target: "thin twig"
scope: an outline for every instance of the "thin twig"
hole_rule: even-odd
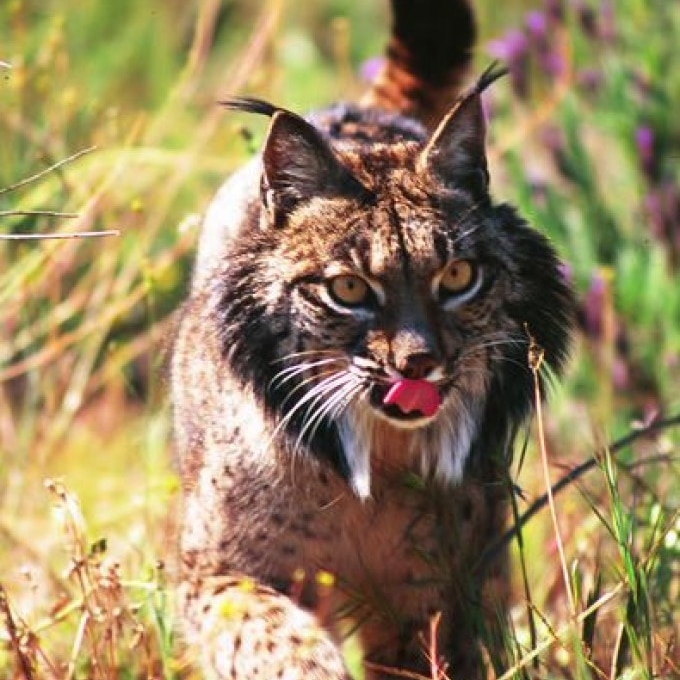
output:
[[[431,678],[416,672],[397,668],[369,661],[364,661],[364,667],[369,670],[373,670],[394,677],[404,678],[408,680],[431,680]]]
[[[19,633],[10,608],[6,591],[0,583],[0,613],[4,617],[6,626],[9,636],[11,646],[16,655],[18,663],[19,671],[25,680],[33,680],[34,677],[30,661],[23,652],[19,637]]]
[[[514,677],[517,671],[525,667],[534,659],[556,642],[561,642],[564,637],[573,630],[571,622],[562,626],[558,629],[552,632],[551,636],[542,642],[495,680],[509,680]],[[613,599],[624,589],[625,582],[619,582],[613,589],[605,594],[575,617],[574,624],[580,624],[595,611],[600,608]]]
[[[560,559],[565,588],[569,604],[571,616],[575,617],[577,612],[575,601],[571,586],[558,519],[553,496],[548,457],[545,441],[542,412],[542,401],[540,387],[539,372],[544,356],[544,350],[538,346],[534,338],[529,333],[529,365],[532,372],[534,384],[536,416],[538,432],[538,441],[547,496],[548,505],[550,510],[556,544]]]
[[[484,553],[480,559],[478,566],[482,567],[494,559],[515,537],[518,531],[540,511],[548,504],[548,496],[547,492],[534,501],[518,519],[516,523],[498,538]],[[618,453],[639,439],[670,428],[680,426],[680,413],[665,419],[659,419],[642,428],[630,432],[626,435],[605,447],[612,455]],[[603,449],[598,449],[590,458],[572,469],[551,487],[552,494],[555,495],[579,479],[586,473],[596,467]]]
[[[87,626],[91,614],[86,610],[84,610],[80,619],[72,647],[67,669],[66,680],[71,680],[74,676],[75,671],[78,658],[83,645],[83,642],[88,625]]]
[[[14,184],[0,189],[0,195],[16,190],[36,181],[41,178],[66,164],[71,162],[86,154],[90,153],[96,149],[96,146],[91,146],[75,153],[70,156],[55,163],[45,169]]]
[[[87,238],[115,236],[120,236],[120,230],[105,230],[101,231],[76,232],[64,233],[32,234],[0,234],[0,240],[43,240],[64,239]]]
[[[0,217],[31,216],[42,216],[74,219],[78,217],[77,213],[43,210],[8,210],[6,211],[0,211]]]

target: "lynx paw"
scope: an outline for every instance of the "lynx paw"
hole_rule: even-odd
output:
[[[208,587],[189,587],[183,592],[186,618],[188,623],[187,638],[206,677],[224,680],[280,679],[285,680],[350,680],[339,647],[312,614],[298,606],[288,597],[249,579],[221,579],[219,583]]]

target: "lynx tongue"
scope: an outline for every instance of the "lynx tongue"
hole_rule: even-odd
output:
[[[441,398],[437,389],[431,382],[424,380],[401,379],[394,383],[389,390],[383,400],[384,405],[395,404],[405,415],[417,410],[427,417],[433,416],[440,406]]]

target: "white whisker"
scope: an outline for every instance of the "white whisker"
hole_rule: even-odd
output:
[[[286,406],[296,394],[305,388],[310,384],[318,381],[319,383],[329,377],[337,374],[337,370],[326,370],[308,377],[297,384],[289,391],[281,402],[280,406],[280,410],[285,410]]]
[[[313,408],[316,403],[323,398],[328,391],[342,384],[346,378],[344,373],[339,374],[334,372],[320,382],[302,396],[295,404],[278,423],[272,435],[272,438],[278,434],[290,421],[301,408],[307,406],[307,409]]]
[[[276,359],[271,362],[274,364],[284,362],[304,356],[315,355],[336,355],[340,360],[341,356],[338,356],[338,351],[334,349],[310,349],[312,350],[307,350],[290,353],[282,357]]]
[[[302,442],[305,435],[311,428],[310,439],[313,438],[325,416],[329,414],[338,404],[344,402],[346,398],[354,392],[361,383],[357,382],[356,378],[347,372],[342,377],[345,384],[336,391],[328,400],[324,401],[318,409],[305,416],[304,425],[301,429],[295,445],[295,451]]]
[[[270,387],[279,386],[284,384],[296,376],[300,374],[318,367],[331,364],[340,361],[340,358],[334,358],[330,359],[325,359],[314,362],[305,362],[284,368],[275,375],[270,382]]]

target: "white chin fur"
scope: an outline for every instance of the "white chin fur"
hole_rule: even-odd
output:
[[[341,416],[338,423],[338,429],[344,453],[349,469],[351,486],[358,497],[363,500],[370,498],[370,457],[372,441],[374,418],[370,408],[366,408],[364,404],[352,404]]]
[[[363,500],[371,497],[371,454],[375,421],[379,418],[388,422],[395,427],[412,431],[409,449],[409,458],[419,461],[421,474],[426,477],[432,477],[444,484],[455,484],[462,479],[472,443],[477,433],[477,424],[482,411],[482,403],[475,401],[464,405],[460,400],[455,399],[444,405],[434,417],[405,421],[396,421],[375,410],[362,400],[350,406],[339,419],[338,429],[349,471],[350,483],[357,496]]]

